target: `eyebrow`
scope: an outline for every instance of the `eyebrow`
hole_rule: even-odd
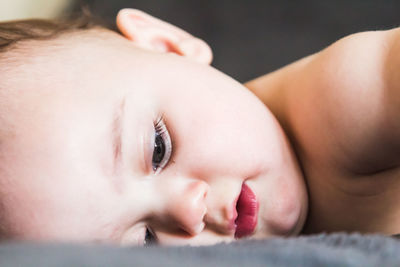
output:
[[[125,113],[125,97],[120,101],[119,101],[115,108],[113,117],[112,122],[112,135],[113,165],[113,174],[116,175],[120,169],[120,167],[122,164],[122,144],[123,128],[124,124],[123,124]]]

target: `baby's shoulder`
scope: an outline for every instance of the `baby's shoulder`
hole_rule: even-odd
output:
[[[288,97],[288,120],[290,124],[290,133],[302,157],[324,165],[329,164],[360,175],[366,175],[385,171],[400,166],[400,96],[400,79],[396,82],[393,77],[392,72],[396,70],[395,65],[400,66],[400,56],[397,61],[391,56],[393,48],[396,44],[393,40],[400,40],[399,30],[366,32],[349,36],[335,43],[326,49],[315,55],[300,68],[293,72],[293,78],[287,83]],[[398,50],[400,55],[400,43]]]
[[[293,68],[293,79],[287,84],[288,106],[289,136],[292,141],[305,173],[310,195],[310,215],[306,229],[313,232],[321,230],[330,231],[344,230],[349,231],[396,233],[400,232],[400,209],[398,205],[400,198],[400,118],[400,79],[392,73],[397,71],[396,66],[400,66],[400,57],[392,53],[394,49],[400,53],[399,30],[360,33],[342,39],[314,56],[299,68]]]
[[[339,230],[396,233],[400,232],[400,167],[400,81],[398,70],[400,66],[400,29],[353,34],[338,41],[322,51],[298,61],[272,73],[251,81],[247,85],[269,108],[275,115],[289,137],[304,172],[310,196],[310,210],[305,231],[311,232]]]

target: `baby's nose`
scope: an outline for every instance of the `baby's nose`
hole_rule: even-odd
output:
[[[209,188],[208,184],[203,181],[197,180],[190,180],[183,186],[177,186],[167,201],[167,212],[176,222],[178,227],[190,234],[195,235],[199,233],[203,230],[205,225],[203,220],[207,210],[205,198],[206,198]]]

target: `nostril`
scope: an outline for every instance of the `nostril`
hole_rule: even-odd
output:
[[[205,199],[206,199],[209,190],[209,186],[206,182],[202,181],[197,181],[193,183],[192,194],[192,201],[188,200],[193,203],[187,207],[191,210],[187,212],[192,216],[192,231],[189,231],[193,234],[197,234],[201,232],[205,227],[204,218],[207,212],[207,208]]]
[[[205,226],[204,219],[206,215],[207,211],[206,198],[209,190],[209,186],[206,182],[197,180],[192,180],[182,188],[184,191],[176,191],[176,195],[170,199],[168,207],[170,213],[178,224],[178,226],[186,232],[192,235],[196,235],[203,231]]]
[[[201,222],[195,229],[192,234],[196,235],[200,233],[204,230],[205,226],[205,223],[203,222]]]

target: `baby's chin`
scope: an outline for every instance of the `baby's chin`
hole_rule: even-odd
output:
[[[286,200],[284,204],[280,203],[276,205],[273,209],[268,205],[264,205],[264,207],[260,209],[259,214],[257,227],[253,235],[257,239],[263,238],[267,238],[273,236],[294,236],[299,234],[303,228],[306,216],[306,211],[305,213],[304,208],[301,204],[301,201],[295,201],[290,203]]]
[[[285,168],[277,168],[274,170],[269,170],[252,180],[248,180],[247,183],[256,196],[259,206],[257,220],[257,225],[251,237],[258,238],[267,238],[271,236],[292,236],[300,233],[304,225],[307,213],[307,194],[306,187],[302,173],[298,167],[294,157],[291,157],[286,160]]]

